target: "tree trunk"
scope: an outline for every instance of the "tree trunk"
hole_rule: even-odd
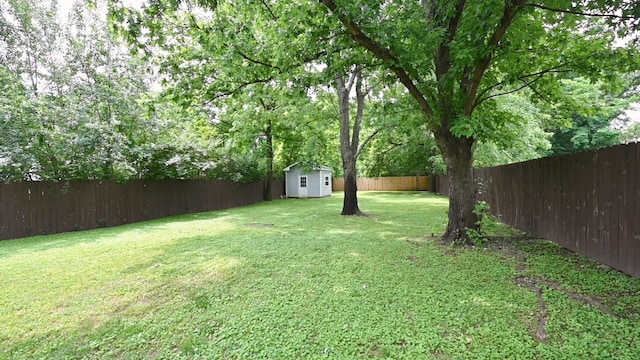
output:
[[[347,159],[346,161],[343,156],[344,184],[344,194],[343,207],[341,215],[364,215],[359,208],[357,196],[357,183],[355,159],[351,156],[351,160]]]
[[[274,159],[273,141],[272,126],[272,121],[269,117],[265,134],[267,146],[267,171],[263,195],[263,199],[266,201],[270,201],[273,199],[272,194],[272,189],[274,177],[273,167]]]
[[[336,80],[339,105],[340,127],[340,145],[344,176],[344,194],[343,207],[341,215],[364,215],[359,208],[357,197],[356,157],[359,140],[359,133],[362,117],[364,102],[364,95],[361,91],[361,81],[357,67],[350,76],[348,83],[345,83],[344,77],[340,74],[335,75]],[[354,121],[353,134],[351,133],[349,92],[356,81],[358,106],[356,120]]]
[[[447,228],[443,237],[444,243],[451,243],[470,244],[471,240],[468,235],[468,230],[472,229],[477,230],[477,217],[473,212],[477,201],[476,197],[477,193],[472,171],[473,161],[473,153],[472,148],[474,140],[471,138],[459,138],[454,136],[449,133],[445,138],[439,138],[438,142],[442,151],[446,165],[449,184],[449,199],[448,222]]]

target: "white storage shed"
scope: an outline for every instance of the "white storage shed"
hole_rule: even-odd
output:
[[[325,166],[320,166],[305,170],[298,162],[285,168],[285,184],[286,196],[296,198],[319,197],[324,197],[331,196],[332,192],[332,168]]]

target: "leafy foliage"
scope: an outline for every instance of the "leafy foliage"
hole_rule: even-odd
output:
[[[474,151],[474,165],[478,167],[487,167],[529,160],[550,155],[552,146],[551,141],[552,133],[544,130],[549,127],[563,128],[562,120],[556,119],[545,112],[544,108],[531,102],[525,93],[515,93],[500,97],[497,101],[497,110],[504,116],[508,116],[514,119],[506,124],[503,130],[503,138],[476,143]]]
[[[623,109],[629,106],[630,99],[624,99],[619,94],[611,93],[600,88],[598,84],[591,84],[583,78],[578,78],[563,81],[563,91],[570,95],[569,111],[561,105],[549,111],[554,118],[565,118],[569,124],[569,127],[554,129],[554,135],[552,139],[552,154],[558,155],[601,148],[619,144],[621,140],[621,131],[614,130],[611,125],[612,120],[620,116]]]
[[[60,23],[55,1],[36,3],[21,1],[1,1],[0,19],[6,26],[0,36],[0,41],[10,45],[0,51],[4,64],[0,70],[0,83],[6,90],[0,99],[3,114],[1,126],[4,135],[0,147],[0,181],[82,179],[95,179],[231,177],[236,175],[223,173],[221,167],[212,172],[222,154],[212,151],[217,142],[212,139],[213,132],[205,114],[197,109],[183,110],[154,93],[153,69],[139,57],[131,56],[127,48],[109,31],[104,3],[92,4],[76,2],[66,22]]]

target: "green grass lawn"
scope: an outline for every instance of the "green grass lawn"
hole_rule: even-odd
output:
[[[341,193],[325,199],[280,200],[237,209],[175,217],[119,227],[0,242],[0,359],[290,359],[313,358],[470,359],[640,359],[640,282],[542,241],[526,239],[515,243],[490,243],[487,249],[460,249],[440,245],[429,236],[444,231],[447,199],[424,193],[361,193],[360,206],[370,217],[340,217]],[[517,279],[524,277],[537,280],[541,297]],[[540,317],[545,319],[546,342],[535,337]],[[596,303],[605,304],[605,312]]]

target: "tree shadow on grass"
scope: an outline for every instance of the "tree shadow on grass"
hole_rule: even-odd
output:
[[[183,223],[218,219],[228,215],[227,211],[217,211],[174,216],[155,219],[142,222],[125,224],[112,227],[92,229],[45,235],[39,235],[30,237],[4,240],[0,241],[0,258],[6,256],[20,252],[37,252],[99,242],[107,239],[120,237],[124,234],[132,232],[150,232],[168,228],[168,223]]]

